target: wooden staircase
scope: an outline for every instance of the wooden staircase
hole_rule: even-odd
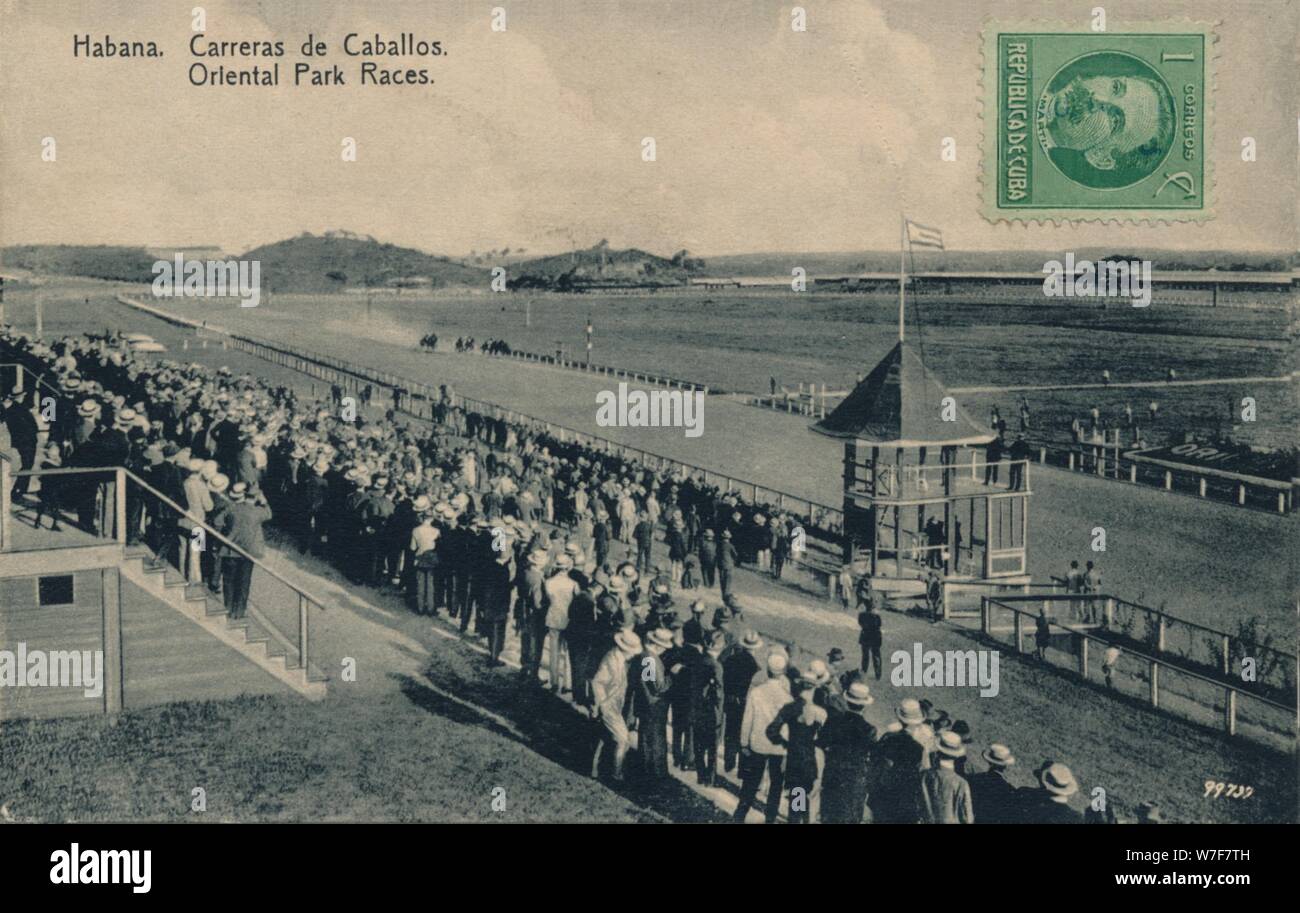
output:
[[[152,552],[136,545],[126,549],[120,566],[121,578],[171,608],[219,642],[295,692],[314,701],[326,695],[326,677],[309,664],[305,670],[300,663],[297,648],[250,607],[248,618],[229,620],[224,603],[201,584],[188,584],[170,564],[156,564]],[[202,684],[205,692],[224,684],[227,691],[240,692],[240,682],[231,680],[229,668],[205,669],[195,661],[193,638],[164,619],[123,620],[125,649],[134,653],[127,658],[127,702],[134,705],[154,691],[170,694],[171,701],[186,691],[185,683]],[[148,644],[147,652],[131,651],[131,644]]]

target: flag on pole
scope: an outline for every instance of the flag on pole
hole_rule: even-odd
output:
[[[942,250],[944,249],[941,230],[916,223],[908,219],[906,223],[906,231],[907,239],[910,245],[936,248]]]

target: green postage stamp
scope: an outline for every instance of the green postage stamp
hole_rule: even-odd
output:
[[[1191,221],[1211,218],[1212,168],[1208,157],[1212,105],[1214,36],[1207,26],[1185,22],[1121,28],[1114,32],[1066,31],[1052,26],[991,23],[984,33],[984,100],[983,173],[984,215],[992,221],[1078,220]]]

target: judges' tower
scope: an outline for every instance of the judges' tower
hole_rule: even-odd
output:
[[[882,590],[907,588],[932,567],[948,580],[1013,580],[1025,577],[1030,486],[1028,461],[987,463],[987,446],[998,435],[978,425],[949,394],[911,346],[901,339],[835,410],[814,426],[815,431],[844,440],[845,560],[857,563],[873,577],[873,585]]]

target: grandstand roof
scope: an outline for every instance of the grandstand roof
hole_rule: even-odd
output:
[[[814,425],[814,430],[829,436],[867,441],[877,445],[897,448],[950,445],[980,444],[990,442],[996,435],[978,424],[957,404],[955,421],[943,421],[943,399],[950,394],[911,347],[901,340],[850,393],[833,412]]]

